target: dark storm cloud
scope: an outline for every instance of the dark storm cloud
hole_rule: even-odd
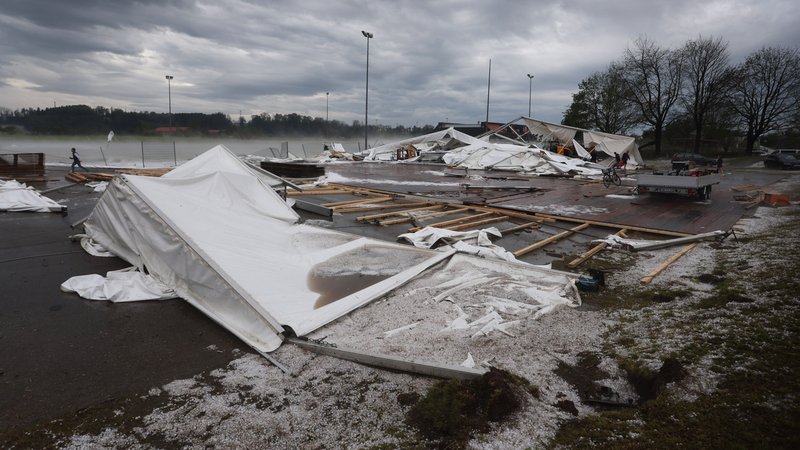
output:
[[[491,119],[502,121],[527,113],[529,80],[524,74],[533,72],[533,115],[558,122],[580,80],[617,59],[636,37],[646,34],[663,46],[676,47],[699,35],[719,35],[729,41],[733,63],[764,45],[798,46],[798,28],[792,24],[799,7],[782,0],[754,4],[740,0],[662,2],[623,0],[608,3],[585,0],[472,2],[468,1],[335,1],[164,0],[111,2],[99,0],[47,1],[5,0],[0,11],[0,96],[7,107],[44,106],[54,101],[162,111],[166,108],[166,74],[172,75],[173,110],[255,114],[261,112],[325,115],[325,92],[330,92],[330,118],[346,121],[363,120],[366,42],[360,30],[372,31],[375,37],[370,42],[370,123],[398,124],[433,123],[442,120],[473,122],[485,119],[488,60],[492,59]]]

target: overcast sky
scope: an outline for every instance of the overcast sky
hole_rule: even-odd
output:
[[[247,0],[0,0],[0,106],[12,109],[74,104],[160,112],[168,111],[167,74],[174,76],[171,86],[172,112],[224,112],[235,120],[239,114],[296,113],[325,118],[327,91],[330,120],[364,121],[366,41],[360,30],[373,32],[369,50],[369,122],[396,125],[434,124],[440,121],[477,122],[486,118],[488,64],[492,60],[489,120],[504,122],[528,113],[529,73],[533,74],[532,117],[559,122],[581,80],[619,57],[638,36],[645,35],[664,46],[676,47],[701,34],[727,40],[733,64],[763,46],[800,46],[800,0],[733,0],[501,1],[372,0],[352,1],[318,0],[287,1]]]

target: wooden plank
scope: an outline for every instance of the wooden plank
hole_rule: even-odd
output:
[[[519,257],[528,253],[532,251],[557,241],[574,233],[582,230],[589,227],[591,225],[588,223],[584,223],[569,230],[567,230],[537,242],[514,252],[514,257]]]
[[[455,231],[477,227],[484,225],[508,220],[508,216],[499,216],[477,221],[453,226],[444,228],[448,230]]]
[[[640,282],[642,284],[648,284],[652,281],[654,277],[658,275],[670,265],[686,254],[698,245],[698,243],[694,243],[685,247],[681,250],[672,256],[666,261],[660,265],[649,274],[641,279]]]
[[[598,244],[588,251],[584,253],[574,260],[568,263],[568,267],[573,269],[585,262],[593,256],[601,251],[607,247],[608,243],[604,242]],[[614,234],[617,236],[624,236],[626,230],[623,229]]]
[[[414,207],[427,205],[431,205],[431,202],[417,202],[413,203],[397,203],[389,205],[376,206],[366,207],[349,207],[335,210],[338,213],[343,214],[357,212],[367,212],[381,210]]]
[[[327,190],[315,190],[293,191],[289,191],[288,194],[290,196],[305,196],[328,195],[351,194],[354,192],[350,191],[336,190],[331,189]]]
[[[445,207],[445,205],[430,205],[424,207],[408,209],[403,210],[364,216],[357,217],[356,220],[360,222],[365,221],[369,221],[385,217],[388,217],[400,215],[418,211],[431,210],[441,209]]]
[[[472,220],[484,218],[490,216],[495,215],[494,211],[464,217],[426,225],[432,227],[442,228],[451,225]],[[423,228],[421,227],[415,227],[408,230],[410,232],[414,232]]]
[[[552,215],[546,214],[536,213],[536,216],[541,217],[551,218],[556,220],[579,223],[585,223],[590,225],[611,228],[615,228],[619,229],[623,228],[629,231],[636,231],[654,234],[681,237],[689,236],[692,234],[677,232],[627,225],[623,225],[605,222],[581,219],[569,217]]]
[[[531,221],[531,222],[517,226],[504,230],[500,230],[502,235],[505,236],[510,233],[534,227],[539,228],[542,224],[538,221]]]
[[[323,206],[336,209],[352,205],[367,203],[380,203],[393,199],[389,196],[381,196],[379,197],[374,197],[363,199],[349,200],[329,203],[321,204]]]
[[[331,356],[375,367],[418,374],[440,378],[468,380],[479,378],[487,372],[483,370],[453,365],[438,364],[437,363],[403,359],[395,356],[361,351],[317,343],[297,338],[284,338],[285,342],[291,343],[309,351],[324,355]]]
[[[424,214],[410,217],[406,217],[397,219],[393,219],[379,222],[380,225],[390,225],[400,223],[409,222],[415,220],[420,220],[425,218],[446,216],[467,211],[471,209],[466,207],[452,210],[442,211],[428,214]]]

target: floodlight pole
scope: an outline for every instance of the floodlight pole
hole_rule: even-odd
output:
[[[166,79],[168,82],[168,91],[169,113],[169,120],[170,128],[172,128],[173,122],[172,122],[171,101],[171,81],[174,77],[170,75],[166,75]]]
[[[329,92],[326,92],[326,110],[325,129],[325,136],[327,139],[327,133],[329,118]]]
[[[531,108],[532,88],[532,81],[535,75],[527,74],[527,76],[529,79],[529,105],[528,116],[530,119],[531,115]]]
[[[367,42],[366,76],[365,101],[365,146],[364,150],[368,150],[368,97],[369,75],[369,43],[371,38],[373,38],[373,34],[369,32],[361,30],[361,34],[366,38]]]
[[[491,74],[491,58],[489,61],[488,79],[487,84],[487,99],[486,116],[486,120],[485,125],[487,130],[488,130],[489,124],[489,110],[490,96]]]

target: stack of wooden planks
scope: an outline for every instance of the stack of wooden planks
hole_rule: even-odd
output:
[[[68,172],[65,176],[66,180],[76,183],[84,183],[94,181],[109,181],[113,178],[114,174],[91,172],[80,173],[78,172]]]
[[[173,169],[169,168],[158,168],[146,169],[128,168],[126,169],[116,169],[114,173],[92,172],[68,172],[65,176],[66,180],[76,183],[84,183],[94,181],[109,181],[117,174],[127,174],[143,176],[160,177]]]

